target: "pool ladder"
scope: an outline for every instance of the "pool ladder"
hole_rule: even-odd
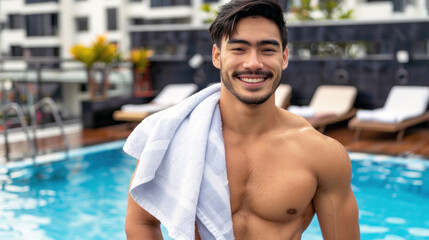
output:
[[[53,99],[49,97],[45,97],[35,104],[30,108],[30,115],[33,133],[33,140],[30,136],[30,131],[28,126],[25,120],[24,114],[22,108],[18,103],[14,102],[8,103],[0,109],[0,113],[3,117],[4,134],[5,154],[6,161],[8,162],[11,160],[10,155],[10,148],[8,138],[7,116],[13,109],[17,115],[20,124],[22,129],[23,130],[30,148],[31,156],[34,162],[39,152],[37,148],[37,128],[36,111],[46,105],[46,106],[50,107],[52,113],[56,124],[59,128],[64,142],[65,150],[68,151],[69,149],[69,144],[66,134],[65,136],[64,126],[61,119],[57,106]]]

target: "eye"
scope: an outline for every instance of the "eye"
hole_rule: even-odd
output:
[[[276,52],[276,49],[270,48],[266,48],[262,50],[263,52],[268,53],[272,53]]]
[[[242,52],[245,50],[242,48],[237,47],[235,48],[230,49],[235,52]]]

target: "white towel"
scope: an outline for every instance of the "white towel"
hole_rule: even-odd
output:
[[[229,195],[228,182],[226,172],[224,144],[223,140],[221,118],[218,104],[220,96],[220,84],[216,84],[201,91],[186,99],[181,103],[150,116],[137,126],[127,140],[123,150],[140,161],[129,192],[136,202],[160,221],[167,229],[171,237],[176,240],[187,239],[194,239],[195,231],[195,221],[197,221],[198,229],[202,239],[234,239],[233,233]]]

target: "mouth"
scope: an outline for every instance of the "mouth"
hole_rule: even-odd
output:
[[[255,78],[243,77],[241,78],[239,77],[240,80],[247,83],[259,83],[265,81],[266,78],[261,77]]]
[[[248,71],[244,71],[240,72],[236,72],[232,75],[241,81],[248,84],[256,84],[261,83],[265,81],[273,75],[271,72],[267,71],[259,71],[253,72]]]

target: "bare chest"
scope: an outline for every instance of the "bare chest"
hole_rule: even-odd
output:
[[[241,213],[246,212],[266,221],[285,223],[292,221],[300,216],[309,208],[317,186],[317,182],[314,175],[303,159],[288,153],[288,151],[277,149],[273,146],[266,145],[252,146],[248,147],[244,146],[230,146],[226,145],[226,160],[231,200],[231,204],[232,214]]]

